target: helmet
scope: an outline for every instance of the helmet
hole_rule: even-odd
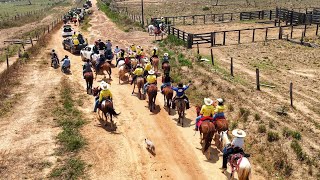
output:
[[[178,86],[178,87],[182,88],[183,87],[183,83],[179,83]]]
[[[68,55],[65,55],[65,58],[68,58]]]

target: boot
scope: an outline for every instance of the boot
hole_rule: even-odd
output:
[[[190,107],[190,105],[188,101],[186,104],[186,109],[189,109]]]

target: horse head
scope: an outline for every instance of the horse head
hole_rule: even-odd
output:
[[[224,131],[221,131],[220,134],[220,142],[222,143],[222,147],[225,147],[231,144],[231,143],[228,137],[228,130]]]

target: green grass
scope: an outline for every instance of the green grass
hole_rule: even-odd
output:
[[[297,140],[301,140],[302,136],[301,136],[300,132],[292,130],[288,129],[290,128],[285,127],[284,129],[283,127],[283,136],[287,138],[290,137],[292,137]]]
[[[261,133],[266,133],[266,126],[262,124],[258,126],[258,132]]]
[[[10,45],[6,48],[9,50],[5,51],[2,51],[0,55],[0,62],[2,62],[6,61],[6,55],[7,53],[9,58],[14,56],[17,55],[19,48],[23,46],[19,45],[15,44],[16,45]]]
[[[61,145],[58,152],[59,155],[64,155],[68,158],[62,162],[62,164],[54,168],[49,176],[61,179],[76,179],[83,176],[86,164],[80,159],[76,157],[78,151],[87,143],[83,137],[80,132],[80,129],[85,123],[80,112],[75,105],[76,102],[73,96],[73,90],[67,78],[63,79],[61,84],[62,86],[60,94],[62,105],[55,108],[53,114],[57,121],[58,126],[62,127],[62,131],[57,136],[58,141]]]
[[[296,154],[298,159],[301,161],[305,160],[307,158],[305,153],[303,152],[302,148],[297,140],[293,140],[291,143],[291,145],[290,145],[293,150]]]
[[[176,46],[184,46],[184,48],[187,44],[186,42],[180,39],[173,35],[168,35],[167,38],[166,37],[163,41],[164,44],[168,44]]]
[[[97,0],[97,4],[101,11],[105,13],[109,18],[112,22],[113,22],[121,29],[126,32],[128,32],[134,27],[139,27],[141,31],[142,29],[139,24],[134,22],[125,15],[121,14],[117,12],[112,11],[109,6],[111,4],[109,3],[105,3],[100,0]]]
[[[280,138],[278,133],[274,131],[268,131],[267,136],[267,140],[270,142],[278,141]]]
[[[178,61],[181,66],[186,66],[191,67],[192,65],[191,61],[189,61],[189,60],[185,58],[184,54],[180,53],[178,55]]]

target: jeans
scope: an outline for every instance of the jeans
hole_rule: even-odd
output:
[[[99,104],[99,99],[95,100],[94,108],[94,112],[96,112],[98,108]]]
[[[196,120],[195,128],[198,129],[199,127],[197,125],[200,120],[203,116],[201,115],[197,117]]]
[[[214,114],[213,119],[214,120],[216,120],[216,118],[220,118],[224,117],[224,112],[220,112],[222,113],[218,113]]]
[[[229,148],[225,150],[223,154],[223,163],[222,168],[227,168],[228,156],[234,153],[234,149],[233,148]]]
[[[144,94],[146,94],[147,88],[148,85],[149,87],[149,83],[145,83],[144,86],[143,90]]]
[[[171,86],[171,83],[169,82],[167,83],[163,83],[161,86],[161,92],[163,89],[164,88],[168,86]]]

